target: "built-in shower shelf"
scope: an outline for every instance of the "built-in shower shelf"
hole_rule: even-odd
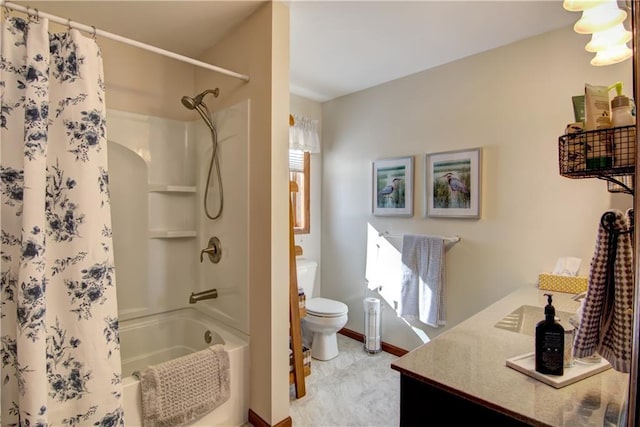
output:
[[[185,186],[171,185],[153,184],[149,184],[148,189],[149,192],[155,192],[178,193],[196,193],[196,186]]]
[[[194,230],[149,230],[149,238],[163,239],[186,238],[192,238],[197,236],[197,232]]]

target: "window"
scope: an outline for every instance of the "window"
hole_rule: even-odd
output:
[[[289,150],[289,179],[297,184],[299,190],[292,194],[292,203],[294,214],[294,234],[310,234],[310,199],[309,195],[310,191],[310,176],[309,172],[310,166],[310,153],[296,150]]]

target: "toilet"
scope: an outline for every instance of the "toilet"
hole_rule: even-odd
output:
[[[338,356],[337,332],[348,322],[348,306],[342,302],[320,297],[313,297],[313,292],[317,267],[317,262],[305,259],[296,259],[298,287],[303,289],[305,296],[306,315],[302,319],[302,327],[303,339],[311,349],[311,356],[318,360],[324,361],[332,359]]]

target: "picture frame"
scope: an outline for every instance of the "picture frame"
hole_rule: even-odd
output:
[[[426,214],[430,217],[463,218],[480,218],[481,212],[481,174],[482,152],[481,148],[459,150],[426,154],[425,161]]]
[[[413,212],[414,182],[413,184],[414,171],[414,156],[403,157],[391,158],[376,160],[372,162],[372,214],[378,216],[412,216]]]

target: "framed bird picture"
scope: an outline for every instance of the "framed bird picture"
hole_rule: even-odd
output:
[[[481,148],[468,149],[427,154],[425,164],[426,212],[428,217],[475,218],[480,218],[481,196]]]
[[[380,216],[413,216],[413,180],[414,156],[375,160],[372,164],[372,181],[373,185],[372,194],[373,198],[372,209],[373,215]]]

